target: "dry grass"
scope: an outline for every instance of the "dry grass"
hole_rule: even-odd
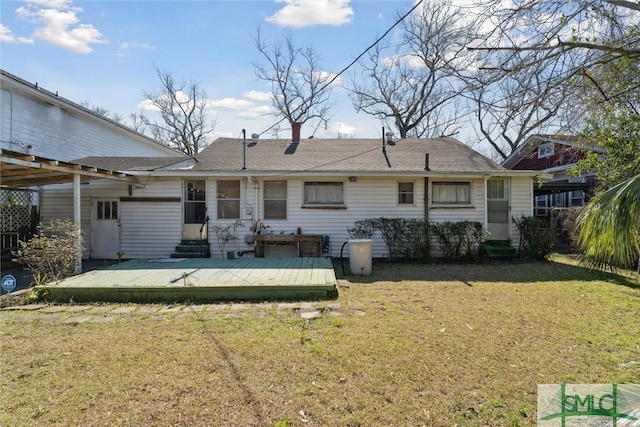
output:
[[[640,288],[631,278],[591,272],[563,262],[471,265],[375,265],[373,276],[353,280],[348,287],[341,287],[339,299],[318,305],[340,304],[342,316],[332,316],[328,310],[318,319],[307,321],[271,303],[255,304],[245,310],[216,306],[186,315],[124,315],[109,323],[90,322],[75,324],[47,321],[35,314],[34,321],[11,322],[25,313],[9,312],[0,332],[2,359],[0,426],[87,426],[110,425],[145,426],[386,426],[390,425],[465,426],[532,426],[536,424],[536,390],[540,383],[640,383],[640,365],[627,363],[640,360]]]

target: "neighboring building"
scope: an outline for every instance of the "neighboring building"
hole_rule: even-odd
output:
[[[431,221],[477,221],[484,225],[487,240],[510,240],[513,246],[518,247],[519,237],[511,218],[533,214],[533,190],[538,171],[505,169],[453,138],[419,139],[299,139],[299,128],[291,140],[248,140],[223,138],[215,141],[194,159],[187,158],[150,139],[54,94],[2,72],[2,186],[38,188],[41,221],[45,223],[57,218],[72,218],[81,225],[85,238],[84,257],[112,259],[123,253],[125,258],[168,258],[182,240],[209,240],[213,256],[224,256],[227,251],[250,253],[253,247],[253,232],[264,225],[277,234],[303,233],[327,236],[332,245],[325,246],[325,255],[339,256],[342,243],[349,239],[347,229],[360,219],[382,217],[416,218]],[[383,239],[374,236],[373,257],[388,257]],[[287,255],[286,250],[274,254]]]
[[[595,174],[590,173],[575,177],[569,176],[569,169],[575,166],[577,162],[585,157],[585,149],[601,154],[605,151],[598,147],[587,147],[580,143],[579,138],[575,136],[553,135],[532,135],[522,144],[506,159],[501,163],[505,168],[513,170],[535,170],[544,173],[553,174],[553,178],[542,181],[541,185],[534,185],[534,212],[535,216],[549,217],[552,208],[564,208],[582,206],[592,197],[597,186]]]
[[[78,180],[77,192],[88,183],[96,180],[121,182],[126,185],[135,183],[136,179],[116,171],[100,169],[81,164],[72,160],[87,156],[115,156],[124,153],[129,156],[170,158],[173,163],[185,160],[185,156],[114,121],[108,119],[39,86],[25,81],[0,69],[0,140],[2,173],[0,183],[0,204],[2,212],[2,253],[10,259],[10,252],[17,244],[18,239],[25,239],[38,221],[38,212],[44,208],[45,192],[54,191],[50,184],[68,183],[64,188],[68,195],[63,208],[56,217],[74,218],[73,190],[70,184],[74,179]],[[88,195],[83,195],[83,227],[88,228]],[[46,211],[57,210],[57,206],[47,206]]]

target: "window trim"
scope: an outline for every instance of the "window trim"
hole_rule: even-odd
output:
[[[278,181],[273,181],[264,181],[263,186],[263,202],[264,220],[288,220],[288,183],[286,180]],[[266,204],[267,201],[285,201],[284,212],[284,217],[276,217],[278,218],[271,217],[267,217],[267,213]],[[284,199],[280,198],[266,198],[266,186],[269,184],[276,184],[280,184],[285,183],[285,194]]]
[[[546,143],[538,146],[538,157],[539,159],[543,158],[547,158],[553,156],[555,151],[554,148],[554,144],[552,143]]]
[[[307,209],[311,208],[322,209],[346,209],[345,200],[345,187],[343,181],[319,181],[303,181],[302,207]],[[306,201],[306,188],[308,184],[328,184],[333,185],[340,186],[341,190],[342,202],[334,203],[311,203]]]
[[[473,202],[473,185],[471,181],[431,181],[431,194],[430,201],[432,207],[441,208],[465,208],[474,207]],[[439,185],[460,185],[465,183],[469,189],[469,200],[462,202],[445,202],[435,201],[434,194],[435,196],[434,186]]]
[[[229,179],[225,179],[221,180],[216,180],[216,219],[223,220],[237,220],[241,219],[242,211],[241,213],[242,205],[241,207],[242,193],[242,189],[241,180]],[[233,218],[227,217],[221,218],[219,214],[220,204],[220,200],[231,201],[237,201],[238,205],[238,216]],[[238,198],[220,198],[220,182],[237,182],[239,191]]]
[[[416,206],[416,185],[415,181],[397,181],[397,205],[402,206]],[[408,192],[402,193],[400,189],[401,184],[411,184],[411,203],[401,201],[401,194],[409,194]]]
[[[111,199],[100,199],[96,201],[96,206],[95,219],[104,221],[119,220],[120,210],[119,201]],[[109,214],[107,216],[107,210]]]

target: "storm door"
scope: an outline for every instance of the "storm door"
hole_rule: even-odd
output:
[[[509,183],[507,179],[501,178],[492,178],[487,181],[487,186],[486,190],[487,198],[487,225],[489,233],[488,240],[508,240],[510,237],[510,217],[509,194]]]
[[[206,180],[184,180],[183,211],[183,240],[203,240],[207,239],[207,231],[208,225],[206,222],[207,216],[206,193]]]

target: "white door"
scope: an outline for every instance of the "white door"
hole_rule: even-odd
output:
[[[98,259],[118,259],[117,253],[120,249],[120,232],[119,201],[115,200],[99,200],[94,202],[92,216],[91,239],[91,258]]]
[[[506,240],[510,239],[510,217],[509,194],[509,189],[508,180],[503,178],[492,178],[487,181],[487,186],[486,190],[487,198],[487,225],[489,234],[486,240]]]
[[[207,240],[207,231],[208,226],[207,222],[206,187],[206,180],[184,180],[184,186],[183,209],[183,223],[182,227],[183,231],[182,236],[183,240]]]

